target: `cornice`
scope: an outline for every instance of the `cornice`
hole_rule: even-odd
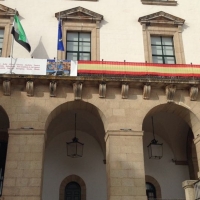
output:
[[[185,21],[184,19],[180,18],[170,14],[163,11],[160,11],[149,15],[143,16],[138,19],[138,23],[139,22],[142,24],[148,24],[146,25],[155,24],[166,24],[179,25],[183,25]]]
[[[16,11],[13,9],[8,7],[1,4],[0,5],[0,16],[14,16],[16,12],[17,16],[18,15],[18,11]]]
[[[101,21],[103,19],[103,15],[99,14],[85,8],[78,6],[80,7],[77,7],[63,11],[62,11],[55,13],[55,17],[58,18],[60,17],[61,19],[66,20],[64,19],[79,20],[86,20]]]

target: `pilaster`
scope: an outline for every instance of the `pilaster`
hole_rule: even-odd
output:
[[[195,184],[196,180],[187,180],[183,182],[182,183],[182,187],[184,188],[185,192],[185,196],[186,200],[194,200],[195,199],[194,188],[194,182]]]
[[[200,165],[200,136],[199,135],[194,139],[194,143],[196,147],[197,158],[198,166],[199,168]],[[200,173],[198,168],[198,172],[197,177],[200,178]]]
[[[106,158],[107,176],[108,182],[107,180],[108,194],[108,200],[129,200],[129,199],[133,200],[135,199],[146,200],[145,176],[144,167],[143,144],[143,138],[142,140],[143,132],[141,131],[133,131],[129,130],[127,131],[111,130],[107,132],[105,137],[106,143]]]
[[[25,129],[19,129],[11,130],[11,129],[7,132],[9,133],[9,137],[7,154],[5,172],[3,192],[3,200],[9,200],[15,198],[21,200],[21,199],[32,200],[32,199],[37,200],[41,200],[42,178],[43,159],[44,155],[45,134],[45,130]]]

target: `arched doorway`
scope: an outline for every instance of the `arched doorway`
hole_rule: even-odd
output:
[[[58,111],[53,111],[54,114],[50,117],[52,121],[48,121],[47,134],[44,163],[43,192],[43,200],[52,200],[57,199],[60,195],[59,188],[61,181],[67,176],[71,176],[71,174],[75,174],[85,180],[87,191],[87,198],[92,199],[105,199],[107,195],[106,176],[106,166],[104,162],[105,158],[105,142],[104,137],[105,135],[104,126],[97,108],[91,104],[80,101],[75,101],[66,103],[55,109]],[[75,113],[76,115],[76,135],[80,142],[84,143],[83,156],[80,158],[72,158],[67,156],[66,142],[70,142],[74,136],[75,130]],[[81,186],[78,181],[71,178],[67,184],[70,182],[76,182]],[[83,194],[81,190],[81,195],[85,195]],[[81,200],[85,200],[82,197]],[[63,200],[62,197],[59,198]]]
[[[166,199],[185,198],[184,190],[182,187],[182,182],[190,179],[194,177],[194,174],[197,174],[198,170],[197,164],[195,156],[196,156],[194,145],[192,143],[193,135],[192,131],[194,120],[196,124],[198,120],[193,113],[186,108],[172,103],[170,104],[165,104],[157,106],[150,110],[144,119],[143,123],[144,137],[144,151],[145,169],[145,173],[155,178],[160,184],[162,191],[162,198]],[[153,127],[154,129],[155,136],[159,143],[163,143],[163,156],[160,160],[150,159],[148,155],[147,147],[153,138]],[[154,120],[154,124],[152,126],[152,115]],[[193,158],[189,159],[192,154]],[[167,191],[171,191],[170,193]]]
[[[2,195],[3,186],[4,174],[5,170],[6,158],[8,142],[8,133],[9,123],[9,119],[6,112],[5,113],[4,109],[0,106],[0,138],[0,198]]]

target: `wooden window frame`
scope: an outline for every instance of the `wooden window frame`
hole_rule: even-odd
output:
[[[68,33],[78,33],[78,41],[74,41],[78,43],[78,50],[76,51],[68,51],[67,48],[67,43],[69,42],[73,42],[71,41],[66,38],[67,42],[66,40],[66,59],[68,59],[67,57],[67,53],[77,53],[77,61],[80,60],[81,60],[79,56],[80,53],[88,53],[90,56],[89,55],[89,60],[91,60],[91,34],[90,32],[82,32],[76,31],[76,32],[74,31],[70,32],[70,31],[65,34],[68,35]],[[82,51],[79,49],[80,45],[80,39],[79,41],[80,37],[80,33],[89,33],[90,35],[90,39],[89,43],[88,40],[87,42],[83,41],[83,43],[88,43],[90,44],[90,51]]]
[[[153,61],[153,56],[157,56],[162,57],[162,63],[165,64],[168,64],[166,63],[165,63],[165,59],[167,56],[167,58],[171,57],[174,58],[175,63],[172,64],[176,64],[176,60],[174,50],[174,46],[173,37],[169,36],[171,37],[167,36],[169,37],[165,36],[157,36],[155,37],[159,37],[161,42],[161,43],[160,45],[152,44],[151,42],[151,50],[153,46],[154,47],[159,47],[157,46],[161,47],[162,54],[153,54],[153,51],[152,54],[152,59]],[[165,46],[172,47],[173,49],[173,55],[165,55],[163,51],[164,47],[167,47]],[[167,37],[165,38],[171,38],[172,40],[172,44],[170,45],[164,45],[163,42],[163,38]],[[154,37],[156,36],[152,35],[151,35],[151,40],[153,36]]]

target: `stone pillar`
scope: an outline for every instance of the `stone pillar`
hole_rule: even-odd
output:
[[[9,137],[7,154],[5,172],[4,178],[3,195],[2,195],[4,200],[41,200],[42,184],[42,173],[44,152],[45,136],[45,130],[23,129],[19,129],[17,130],[9,130]]]
[[[184,188],[185,192],[185,199],[188,200],[194,200],[195,199],[194,186],[194,182],[195,184],[196,180],[185,180],[187,181],[182,182],[182,187]]]
[[[107,174],[108,200],[146,200],[145,176],[144,167],[143,142],[143,132],[129,131],[108,131],[105,138],[106,142],[106,160]]]
[[[200,178],[200,174],[199,170],[200,164],[200,137],[198,134],[197,138],[194,139],[194,143],[196,147],[197,158],[198,166],[198,172],[197,177]]]

